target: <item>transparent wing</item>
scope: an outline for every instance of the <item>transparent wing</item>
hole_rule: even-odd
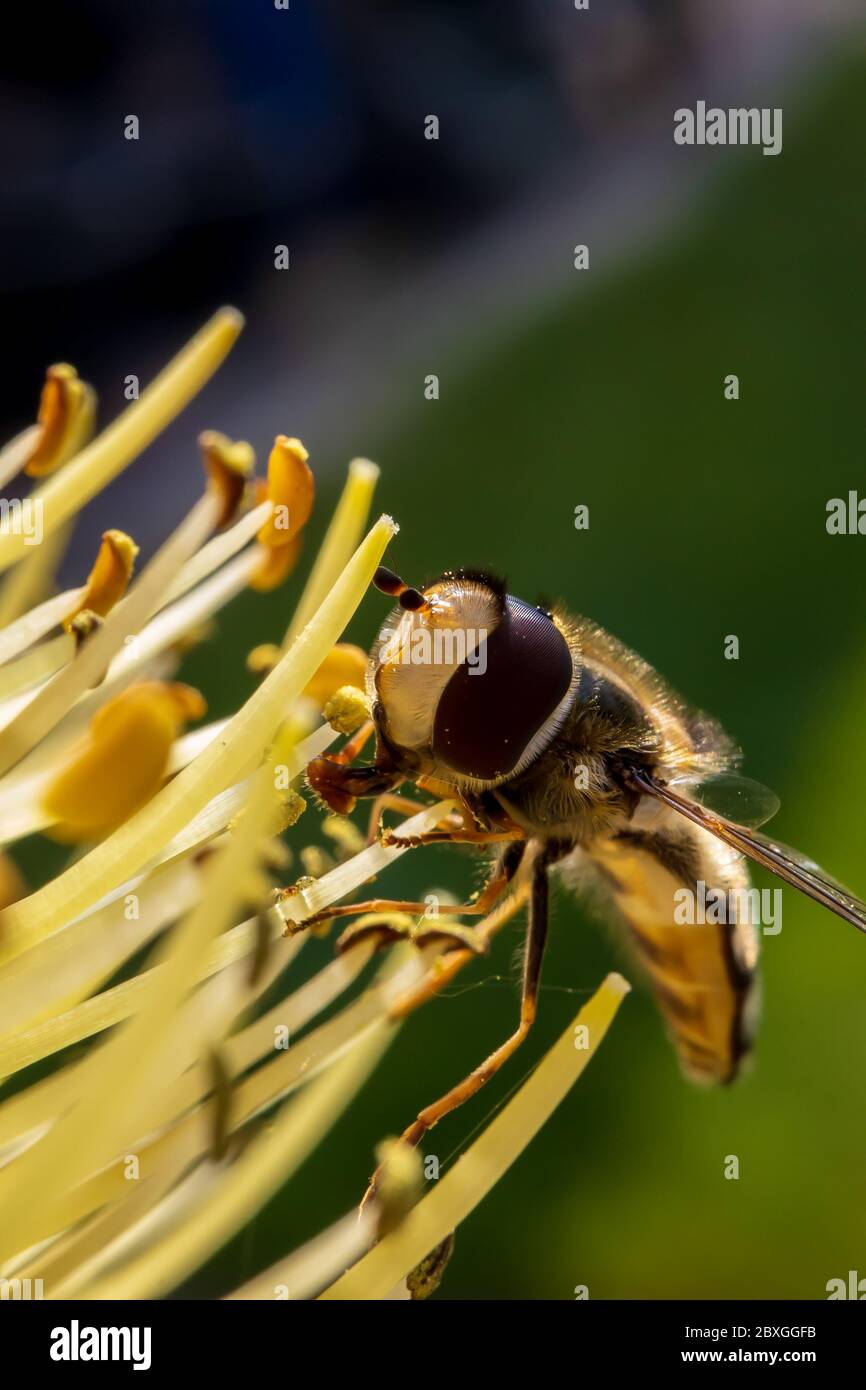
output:
[[[775,792],[758,782],[735,773],[720,773],[701,778],[691,777],[675,777],[667,784],[671,790],[697,803],[727,820],[745,827],[756,828],[771,820],[778,811],[781,803]]]
[[[649,772],[638,771],[631,773],[631,782],[637,790],[662,802],[710,832],[848,922],[866,935],[866,904],[829,876],[812,861],[791,848],[731,820],[705,807],[675,786],[655,779]]]

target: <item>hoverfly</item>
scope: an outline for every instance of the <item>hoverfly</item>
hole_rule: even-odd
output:
[[[359,797],[389,798],[404,781],[456,803],[459,813],[449,826],[401,843],[454,842],[496,845],[496,857],[485,887],[474,902],[450,911],[484,912],[520,878],[528,884],[528,910],[520,1018],[515,1034],[451,1092],[421,1113],[403,1136],[411,1143],[487,1081],[525,1037],[535,1017],[548,920],[548,876],[553,869],[574,883],[594,879],[624,929],[647,977],[685,1072],[696,1080],[726,1084],[736,1076],[749,1050],[756,1010],[757,932],[737,906],[748,887],[747,859],[759,864],[866,932],[866,907],[808,860],[750,827],[746,811],[731,819],[708,806],[705,791],[721,779],[743,804],[772,794],[736,775],[737,752],[718,725],[680,701],[650,666],[589,620],[531,605],[507,593],[504,584],[485,571],[450,570],[419,591],[383,567],[374,576],[375,586],[398,601],[371,652],[367,680],[377,754],[372,766],[351,766],[360,745],[356,737],[348,754],[316,759],[307,770],[311,787],[334,811],[349,812]],[[721,920],[683,928],[674,921],[674,893],[704,883],[735,906]],[[396,908],[424,910],[424,905],[376,900],[327,910],[323,918]],[[428,659],[412,659],[417,646]]]

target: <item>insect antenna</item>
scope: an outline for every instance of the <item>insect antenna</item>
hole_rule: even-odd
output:
[[[397,599],[401,607],[410,611],[429,611],[430,603],[418,589],[409,586],[393,571],[384,566],[380,566],[376,571],[373,577],[373,584],[380,592]]]

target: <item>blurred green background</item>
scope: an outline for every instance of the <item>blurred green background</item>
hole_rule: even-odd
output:
[[[393,381],[394,399],[418,401],[356,441],[384,467],[378,503],[401,522],[391,560],[412,583],[453,564],[485,564],[506,573],[511,591],[530,599],[552,595],[601,623],[647,658],[690,700],[717,716],[745,749],[745,772],[779,790],[783,805],[772,829],[866,894],[862,804],[866,779],[864,538],[826,534],[826,501],[866,485],[862,448],[865,211],[862,158],[866,116],[866,64],[853,56],[786,105],[784,155],[772,160],[742,149],[717,158],[718,174],[674,233],[615,269],[575,275],[545,312],[467,335],[462,352],[436,364],[442,397],[427,403],[416,381]],[[866,1128],[862,1073],[866,1049],[866,944],[855,931],[786,887],[782,933],[763,940],[765,999],[753,1071],[731,1089],[706,1094],[684,1082],[647,996],[634,992],[586,1075],[515,1167],[461,1229],[440,1298],[567,1298],[583,1283],[593,1298],[824,1297],[828,1279],[866,1268]],[[225,1291],[311,1235],[358,1200],[376,1145],[474,1065],[512,1029],[518,1005],[517,924],[445,995],[409,1020],[355,1107],[283,1193],[182,1292],[202,1296]],[[536,1033],[500,1077],[427,1141],[445,1166],[561,1032],[606,972],[624,961],[616,936],[594,927],[577,901],[558,893]],[[289,591],[239,600],[221,621],[220,641],[191,655],[185,674],[209,693],[213,715],[229,711],[252,687],[241,657],[256,642],[276,638],[303,577],[303,564]],[[459,894],[478,879],[475,860],[461,850],[425,849],[403,859],[386,877],[397,897],[444,885]],[[307,554],[313,554],[339,487],[336,460],[327,462]],[[386,608],[371,593],[349,635],[367,646]],[[328,957],[328,941],[307,948],[297,979]],[[739,375],[740,401],[723,399],[724,376]],[[301,844],[317,838],[313,809],[299,826]],[[727,634],[740,636],[739,661],[722,657]],[[590,530],[573,529],[576,504],[590,508]],[[740,1180],[724,1179],[725,1156],[739,1156]]]

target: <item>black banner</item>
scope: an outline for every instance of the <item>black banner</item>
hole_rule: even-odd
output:
[[[57,1303],[6,1299],[0,1306],[0,1337],[6,1364],[61,1380],[73,1375],[123,1371],[160,1375],[183,1368],[224,1378],[235,1373],[259,1373],[266,1365],[281,1366],[289,1378],[316,1355],[329,1379],[333,1372],[335,1351],[350,1358],[356,1375],[377,1366],[382,1373],[407,1364],[400,1338],[406,1337],[417,1368],[441,1359],[482,1360],[488,1373],[501,1355],[510,1358],[521,1333],[520,1315],[507,1311],[508,1335],[503,1338],[503,1304],[455,1303],[439,1298],[413,1314],[393,1309],[381,1324],[382,1311],[363,1304],[340,1308],[284,1302]],[[505,1307],[527,1309],[525,1353],[539,1345],[539,1318],[543,1319],[544,1361],[553,1352],[598,1360],[608,1374],[639,1369],[666,1371],[675,1367],[804,1365],[826,1373],[857,1363],[863,1340],[863,1313],[843,1299],[824,1302],[576,1302],[572,1306],[529,1302]],[[460,1349],[451,1341],[437,1350],[436,1329],[449,1326],[455,1313],[461,1324]],[[345,1340],[333,1339],[334,1327],[350,1330]]]

